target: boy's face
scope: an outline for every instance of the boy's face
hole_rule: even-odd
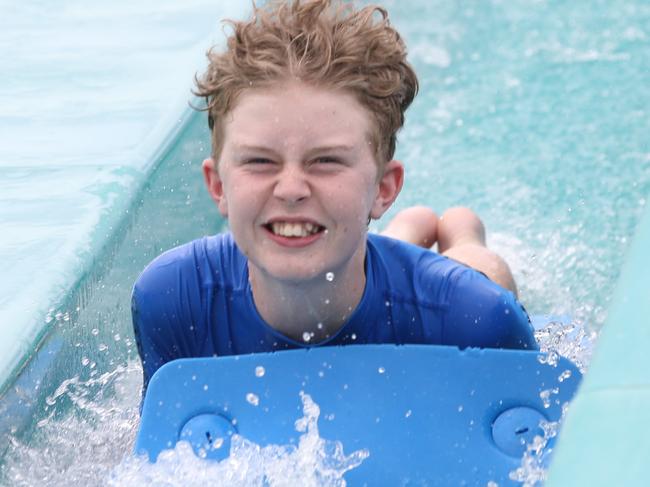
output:
[[[350,272],[363,272],[368,217],[378,218],[388,209],[401,189],[404,168],[398,161],[389,161],[379,179],[374,147],[370,142],[371,116],[350,93],[293,82],[288,84],[248,90],[242,93],[234,109],[227,115],[223,125],[223,143],[218,162],[208,158],[204,163],[204,173],[208,187],[222,214],[229,219],[230,228],[239,247],[249,259],[249,272],[282,281],[299,282],[323,278],[330,272],[343,277]]]

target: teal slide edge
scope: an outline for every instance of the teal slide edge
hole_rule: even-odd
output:
[[[14,85],[10,76],[0,84],[13,104],[0,108],[0,187],[0,221],[4,222],[0,248],[3,259],[0,275],[0,320],[3,324],[0,343],[0,397],[13,384],[58,319],[73,319],[75,297],[83,290],[130,219],[129,213],[152,172],[185,127],[192,111],[188,104],[196,101],[191,94],[193,75],[205,68],[205,53],[212,44],[223,42],[219,19],[242,16],[251,6],[246,3],[201,0],[184,6],[170,1],[141,6],[121,2],[109,11],[88,9],[75,15],[88,17],[88,25],[62,10],[54,19],[45,15],[29,17],[20,8],[14,10],[15,29],[5,35],[37,40],[48,33],[60,40],[52,48],[51,67],[21,59],[6,67],[9,73],[22,73],[24,84]],[[52,70],[54,80],[38,99],[40,103],[52,107],[44,121],[41,112],[25,101],[21,91],[43,87],[38,72]],[[77,49],[76,55],[62,60],[54,55],[62,48]],[[48,50],[40,45],[33,50],[48,59]],[[114,63],[113,70],[102,67],[107,59]],[[50,156],[39,158],[35,146]],[[79,48],[78,38],[83,37],[85,49]],[[28,2],[23,10],[31,12]]]
[[[647,431],[650,408],[650,238],[650,211],[646,210],[635,235],[590,367],[576,397],[570,406],[548,475],[546,487],[618,485],[647,485],[647,463],[650,456],[650,436]]]

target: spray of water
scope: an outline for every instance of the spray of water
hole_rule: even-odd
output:
[[[132,362],[125,365],[119,365],[114,370],[83,380],[78,376],[67,379],[58,386],[53,394],[46,398],[44,418],[37,423],[33,432],[25,438],[11,435],[7,438],[9,445],[1,469],[0,484],[21,487],[44,485],[56,487],[106,486],[106,479],[112,469],[132,450],[139,419],[139,390],[141,382],[141,368],[139,363]]]
[[[536,338],[541,350],[544,354],[540,356],[540,362],[558,370],[558,382],[562,382],[570,376],[570,372],[559,367],[559,358],[564,357],[570,360],[584,373],[589,363],[597,337],[597,333],[586,329],[582,324],[576,321],[565,323],[558,321],[549,323],[543,328],[536,331]],[[566,402],[562,407],[562,414],[560,420],[556,422],[550,422],[542,421],[540,425],[543,432],[542,436],[535,436],[532,442],[528,445],[518,468],[509,473],[510,479],[521,483],[523,487],[535,487],[543,484],[546,479],[548,467],[552,453],[552,440],[557,436],[570,405]],[[549,407],[554,395],[558,392],[556,387],[540,391],[540,397],[545,407]]]
[[[540,426],[544,435],[534,437],[533,441],[528,445],[524,454],[521,460],[520,466],[509,474],[510,479],[521,483],[523,487],[535,487],[540,485],[547,479],[547,469],[552,451],[550,444],[551,440],[557,436],[560,427],[566,415],[569,404],[565,403],[562,408],[562,415],[560,420],[556,422],[551,422],[541,421]]]
[[[75,377],[65,380],[45,402],[51,413],[39,422],[34,433],[28,438],[8,437],[9,449],[4,459],[0,484],[21,487],[44,485],[56,487],[87,487],[111,485],[123,487],[147,485],[172,486],[216,485],[243,486],[345,486],[344,473],[362,463],[369,453],[364,449],[345,456],[341,442],[320,438],[317,422],[321,411],[308,394],[301,394],[304,416],[296,421],[296,430],[302,433],[297,445],[276,445],[260,446],[239,435],[233,435],[230,457],[220,462],[204,460],[196,456],[188,442],[179,442],[175,448],[161,453],[156,464],[149,463],[145,458],[131,455],[139,421],[139,394],[134,394],[139,388],[141,369],[136,361],[85,381]],[[62,408],[61,404],[72,402],[73,408]]]
[[[44,401],[45,413],[30,437],[22,438],[12,435],[7,438],[9,447],[1,467],[0,485],[19,486],[46,485],[56,487],[87,487],[111,485],[205,485],[211,483],[234,485],[344,485],[343,473],[361,464],[368,455],[368,451],[358,451],[346,456],[340,443],[325,440],[319,437],[317,422],[320,412],[309,396],[303,395],[303,416],[295,426],[302,433],[298,446],[277,445],[261,446],[236,435],[232,440],[231,457],[221,462],[203,460],[194,455],[189,444],[182,442],[162,455],[156,465],[149,464],[145,459],[131,456],[135,435],[138,427],[141,374],[140,361],[134,360],[103,374],[96,374],[86,380],[76,375],[62,381]],[[568,357],[582,370],[588,365],[596,335],[576,321],[569,323],[553,322],[536,332],[536,337],[544,354],[540,360],[557,370],[558,381],[566,377],[566,371],[557,365],[559,356]],[[510,477],[526,486],[534,486],[545,479],[550,440],[556,433],[560,423],[541,425],[545,434],[530,444],[519,465]],[[255,373],[261,377],[266,372],[259,367]],[[550,390],[548,400],[554,400]]]
[[[320,437],[317,422],[321,410],[308,394],[301,393],[304,416],[295,422],[296,430],[302,434],[297,445],[275,445],[261,446],[239,435],[233,435],[230,456],[219,462],[201,459],[195,455],[189,443],[180,441],[174,449],[166,450],[160,454],[155,464],[150,464],[145,457],[129,457],[112,472],[107,485],[118,487],[149,485],[182,486],[186,487],[212,485],[278,487],[301,485],[309,487],[326,486],[346,486],[343,474],[360,465],[369,455],[368,450],[360,450],[346,456],[340,441],[329,441]]]

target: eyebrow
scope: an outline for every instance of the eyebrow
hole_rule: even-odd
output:
[[[340,145],[319,146],[309,150],[309,153],[316,152],[325,152],[346,151],[351,151],[355,149],[355,147],[351,145],[340,144]]]
[[[309,154],[321,152],[348,151],[352,151],[356,148],[353,145],[340,144],[336,145],[328,145],[315,147],[307,151]],[[277,153],[273,148],[258,145],[240,144],[234,144],[238,149],[244,151],[255,151],[271,153]]]

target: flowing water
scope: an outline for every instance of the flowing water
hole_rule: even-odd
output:
[[[475,208],[488,227],[488,243],[509,261],[518,283],[521,299],[531,314],[570,315],[571,325],[553,325],[537,332],[550,363],[557,352],[586,368],[594,339],[603,322],[627,247],[650,191],[650,84],[646,83],[650,60],[650,6],[643,0],[602,1],[529,0],[383,1],[410,48],[410,55],[421,80],[421,91],[408,115],[396,154],[408,168],[405,189],[392,212],[413,204],[427,204],[438,211],[460,204]],[[95,270],[76,295],[43,318],[54,327],[39,356],[49,363],[41,381],[28,391],[17,382],[12,392],[23,399],[30,416],[26,422],[18,416],[4,436],[0,484],[69,486],[120,485],[154,479],[161,485],[174,485],[173,474],[165,481],[129,456],[138,426],[141,374],[130,323],[130,288],[138,273],[156,254],[177,244],[225,229],[202,186],[199,163],[208,153],[209,139],[203,114],[197,114],[159,167]],[[269,486],[276,467],[289,465],[289,471],[323,446],[336,470],[341,473],[363,461],[364,452],[349,452],[320,442],[315,426],[304,431],[312,445],[295,451],[278,444],[276,464],[269,460],[269,452],[241,439],[243,458],[253,452],[259,462],[249,462],[253,484],[265,475]],[[534,444],[513,477],[528,486],[544,479],[544,463]],[[181,446],[167,457],[167,468],[177,471],[186,453]],[[0,415],[14,414],[6,398],[0,401]],[[223,475],[229,466],[213,466],[205,475]],[[341,479],[333,472],[325,481],[335,485]],[[313,410],[306,406],[305,415],[315,425]]]

